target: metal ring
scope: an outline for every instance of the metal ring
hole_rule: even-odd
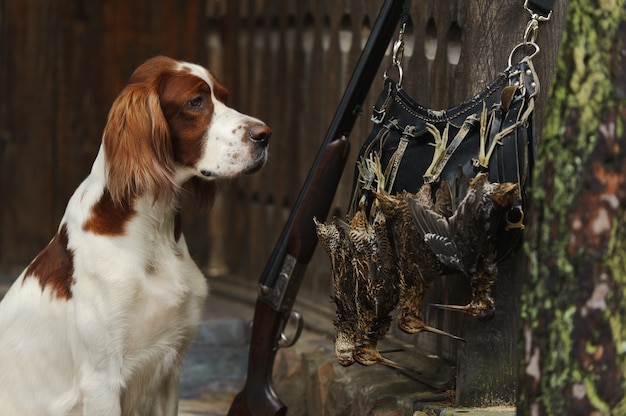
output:
[[[508,66],[511,67],[512,65],[513,55],[519,50],[517,49],[524,48],[530,46],[534,48],[534,52],[525,56],[530,60],[533,58],[539,53],[540,49],[539,45],[534,42],[522,42],[515,46],[511,52],[508,59]]]
[[[521,230],[525,229],[524,221],[525,215],[523,210],[521,206],[513,207],[506,215],[506,223],[505,230],[517,229],[521,229]],[[512,212],[516,213],[518,217],[513,222],[509,216]]]
[[[388,79],[389,78],[388,73],[389,69],[393,67],[396,67],[398,72],[398,80],[396,83],[398,88],[402,87],[403,75],[403,70],[401,66],[400,65],[392,64],[385,71],[383,75],[384,79]]]

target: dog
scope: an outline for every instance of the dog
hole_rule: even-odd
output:
[[[98,153],[90,173],[70,199],[56,235],[15,281],[0,304],[0,416],[81,415],[94,416],[139,415],[177,415],[178,387],[183,358],[197,332],[208,290],[205,278],[190,256],[182,231],[178,209],[182,184],[200,179],[211,196],[216,179],[254,173],[265,164],[271,129],[260,120],[240,113],[227,106],[227,91],[208,70],[198,65],[159,56],[147,61],[138,67],[110,110]]]

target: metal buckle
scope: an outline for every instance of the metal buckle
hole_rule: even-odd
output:
[[[523,210],[520,205],[519,207],[514,207],[507,213],[506,218],[506,223],[505,230],[517,229],[524,230],[526,225],[523,224],[525,215]],[[512,213],[516,214],[516,218],[511,219],[509,215]]]

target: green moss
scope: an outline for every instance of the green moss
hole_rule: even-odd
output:
[[[609,416],[612,415],[611,409],[610,405],[601,399],[597,393],[594,382],[586,378],[583,382],[587,396],[591,404],[603,415]]]
[[[623,318],[626,314],[626,307],[624,303],[626,299],[626,256],[623,255],[626,251],[626,210],[622,208],[619,213],[613,220],[613,225],[605,262],[607,269],[615,284],[615,290],[610,292],[607,299],[609,306],[607,313],[613,339],[613,343],[616,348],[616,363],[622,370],[622,376],[626,375],[626,325],[624,325]],[[614,408],[615,414],[626,414],[626,394]],[[626,380],[622,379],[622,391],[626,391]],[[622,105],[620,113],[624,111],[624,105]],[[616,308],[618,311],[611,311],[611,308]]]
[[[526,406],[535,401],[543,403],[547,414],[560,414],[564,408],[564,392],[575,383],[581,383],[585,386],[592,404],[604,414],[609,408],[596,393],[594,381],[598,376],[574,361],[573,346],[574,317],[577,311],[576,306],[589,297],[579,282],[578,262],[595,260],[568,253],[571,234],[571,213],[590,165],[589,158],[597,143],[599,127],[606,109],[615,107],[610,69],[611,52],[617,39],[617,29],[625,15],[625,0],[600,0],[594,1],[572,0],[569,5],[566,28],[556,67],[556,73],[551,88],[546,119],[534,174],[533,205],[536,210],[536,227],[527,245],[531,266],[530,282],[524,290],[522,298],[522,316],[527,327],[532,329],[533,345],[539,347],[542,354],[540,387],[533,398],[522,397],[521,404]],[[605,263],[615,281],[621,305],[626,298],[626,232],[613,235]],[[615,343],[619,348],[619,364],[626,374],[626,327],[619,318],[625,315],[607,312]],[[615,130],[624,132],[623,120],[619,120]],[[617,407],[626,410],[625,398]],[[592,351],[598,346],[587,344],[588,351]],[[614,221],[626,222],[624,214]]]

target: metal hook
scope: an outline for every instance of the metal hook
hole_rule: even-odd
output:
[[[525,0],[524,7],[531,16],[531,17],[525,29],[522,43],[516,45],[510,53],[508,63],[510,68],[512,65],[512,60],[515,53],[520,48],[530,46],[536,49],[532,54],[526,56],[530,59],[536,56],[540,49],[536,42],[539,25],[539,22],[547,21],[550,20],[552,14],[552,10],[549,11],[547,15],[542,15],[536,12],[529,7],[529,0]]]
[[[383,75],[384,79],[385,79],[389,78],[388,73],[389,69],[392,67],[396,67],[398,72],[398,77],[397,86],[399,89],[402,85],[403,75],[403,71],[401,66],[399,65],[390,65],[385,71]]]
[[[536,40],[539,24],[538,25],[538,20],[535,18],[531,18],[531,19],[528,23],[524,33],[524,43],[534,43]]]
[[[402,62],[404,51],[404,34],[406,27],[406,23],[404,23],[401,28],[399,33],[398,40],[394,43],[393,52],[393,56],[392,61],[393,65],[400,66]]]
[[[388,78],[388,70],[392,67],[397,68],[398,74],[398,80],[397,85],[399,89],[402,84],[403,76],[402,61],[404,53],[404,35],[406,27],[406,23],[404,23],[399,31],[398,40],[394,43],[393,48],[392,62],[390,66],[386,69],[383,75],[385,79]]]

